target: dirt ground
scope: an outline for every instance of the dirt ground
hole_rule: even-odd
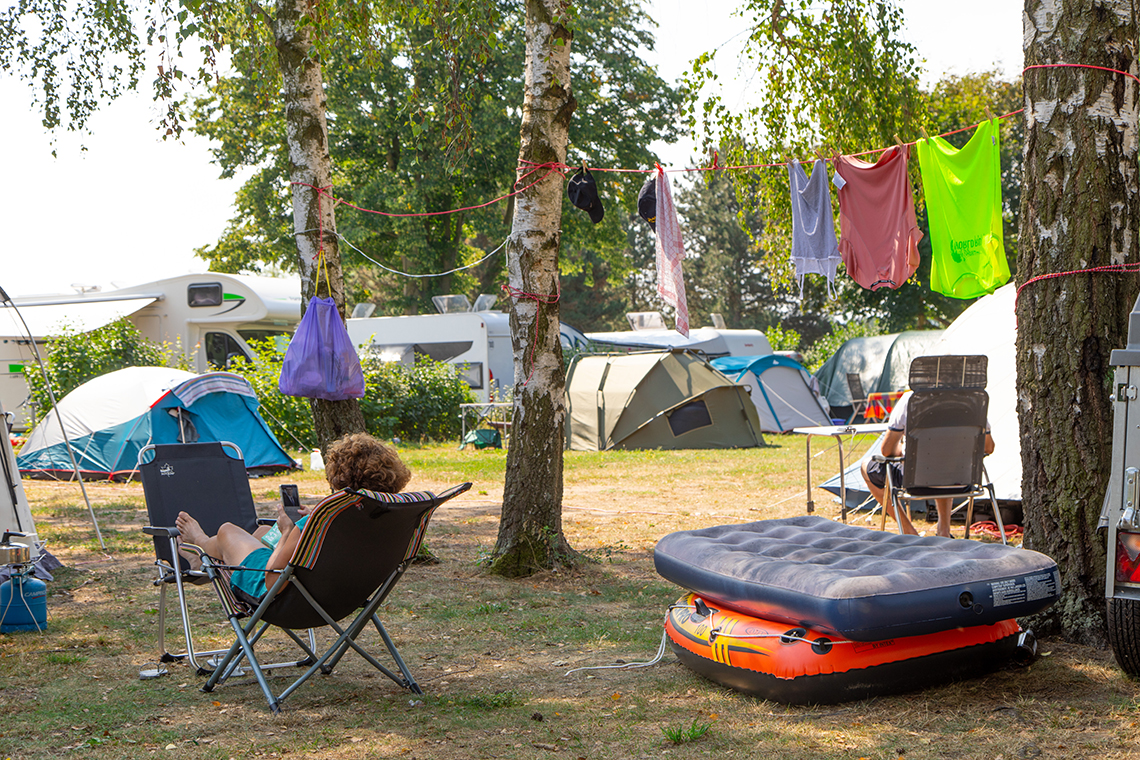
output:
[[[698,677],[666,652],[660,664],[641,669],[568,672],[576,668],[648,661],[658,652],[665,610],[682,592],[656,575],[651,554],[656,541],[671,531],[803,513],[803,442],[782,438],[768,450],[730,453],[660,452],[608,457],[568,454],[563,519],[565,534],[582,556],[579,569],[513,581],[488,576],[480,564],[495,544],[502,489],[502,452],[456,452],[448,446],[406,453],[416,477],[410,488],[440,490],[465,478],[476,482],[473,489],[436,512],[427,538],[438,563],[411,567],[380,615],[425,693],[409,694],[350,654],[332,676],[314,678],[286,701],[281,716],[272,716],[252,679],[237,679],[208,695],[197,691],[204,679],[177,662],[162,679],[139,680],[139,673],[157,660],[157,605],[141,489],[136,485],[92,484],[89,488],[108,548],[100,551],[75,485],[26,483],[40,534],[66,566],[49,587],[49,632],[0,636],[0,757],[39,758],[70,756],[141,758],[170,753],[191,757],[451,758],[662,758],[694,754],[746,758],[1127,758],[1140,756],[1140,685],[1124,677],[1105,650],[1044,639],[1037,662],[914,693],[824,707],[792,707],[746,697]],[[208,589],[192,589],[191,604],[203,643],[225,646],[227,628]],[[318,474],[252,481],[259,507],[268,514],[279,482],[298,481],[304,499],[314,501],[326,492]],[[166,622],[168,647],[181,645],[175,615]],[[817,508],[828,517],[836,511],[829,495],[816,491]],[[289,682],[281,674],[270,679],[278,690]]]

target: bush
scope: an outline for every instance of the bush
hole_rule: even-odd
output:
[[[368,433],[382,439],[400,438],[411,441],[455,439],[459,434],[459,404],[474,401],[469,386],[458,377],[453,365],[417,356],[417,364],[409,366],[366,359],[362,362],[366,386],[364,398],[359,400]],[[264,417],[278,439],[287,446],[291,440],[306,449],[312,447],[315,436],[309,399],[282,395],[278,386],[283,350],[271,341],[250,342],[257,355],[254,363],[239,359],[232,361],[229,370],[242,375],[249,381],[260,401]]]
[[[397,438],[416,441],[455,439],[460,433],[459,404],[476,401],[470,388],[457,374],[454,366],[444,362],[434,362],[424,357],[417,357],[415,365],[410,366],[370,359],[363,361],[366,389],[366,394],[361,404],[369,434],[385,439]]]
[[[172,362],[173,351],[146,339],[132,323],[124,318],[89,332],[82,332],[66,325],[60,334],[51,338],[44,361],[46,373],[57,400],[91,379],[121,369],[134,366],[166,366]],[[24,374],[30,391],[36,423],[51,409],[51,401],[44,375],[34,361],[25,365]]]
[[[795,330],[782,328],[778,325],[774,325],[765,330],[765,335],[773,351],[797,351],[801,341],[801,334]]]
[[[818,339],[805,353],[805,365],[809,373],[814,373],[850,338],[875,336],[883,334],[881,325],[875,318],[866,320],[851,322],[833,328],[831,332]]]
[[[315,446],[315,434],[309,399],[284,395],[279,392],[279,379],[284,349],[276,344],[273,339],[247,341],[256,354],[253,362],[238,356],[230,360],[226,370],[243,376],[250,383],[260,402],[262,416],[282,445],[291,448],[294,444],[306,451]]]

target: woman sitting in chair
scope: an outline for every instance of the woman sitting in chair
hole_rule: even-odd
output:
[[[295,525],[286,514],[282,504],[278,504],[278,527],[281,535],[274,548],[266,546],[259,535],[254,535],[231,523],[222,524],[216,536],[207,536],[197,521],[185,512],[180,512],[175,521],[184,541],[199,547],[209,556],[220,560],[222,564],[247,568],[234,572],[231,578],[231,586],[256,599],[265,594],[279,571],[285,568],[299,541],[310,508],[301,506],[302,519]],[[382,493],[398,493],[406,486],[412,475],[395,450],[366,433],[347,435],[330,445],[326,457],[326,478],[334,492],[345,490],[370,490]]]

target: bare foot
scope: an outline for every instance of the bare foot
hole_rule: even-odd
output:
[[[191,516],[184,512],[180,512],[176,518],[175,523],[186,542],[201,546],[209,539],[197,521]]]
[[[938,523],[936,527],[936,535],[940,537],[949,538],[953,538],[949,528],[944,528],[942,523]]]
[[[183,540],[181,537],[176,537],[175,541],[178,547],[179,555],[187,561],[192,571],[199,571],[202,567],[202,560],[199,554],[182,548]]]

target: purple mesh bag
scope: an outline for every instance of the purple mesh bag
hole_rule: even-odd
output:
[[[324,299],[313,297],[286,351],[279,380],[279,389],[284,395],[333,400],[364,397],[364,381],[359,359],[332,298]]]

